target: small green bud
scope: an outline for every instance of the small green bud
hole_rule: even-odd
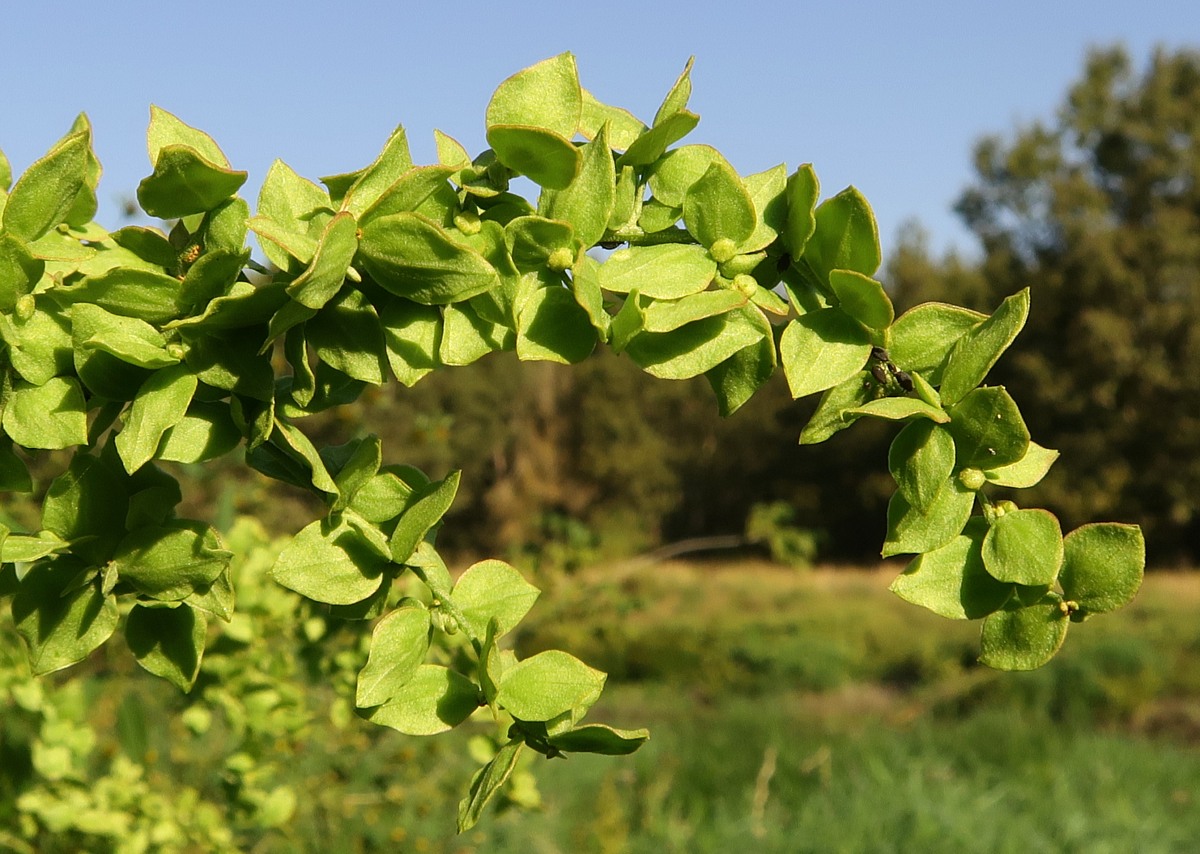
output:
[[[975,468],[965,468],[958,475],[960,483],[967,489],[977,491],[983,487],[986,482],[986,478],[982,470]]]
[[[575,258],[571,250],[565,247],[560,247],[552,251],[547,262],[550,269],[558,272],[562,272],[570,269],[573,265]]]
[[[723,264],[731,260],[738,253],[736,252],[737,246],[730,238],[720,238],[712,244],[709,250],[711,257],[719,264]]]
[[[454,226],[461,232],[466,235],[476,235],[481,229],[481,221],[478,215],[475,211],[464,210],[454,217]]]
[[[24,294],[16,301],[15,310],[16,318],[21,322],[27,321],[36,313],[36,302],[33,294]]]
[[[994,512],[997,517],[1001,516],[1009,512],[1019,509],[1017,504],[1010,500],[1002,500],[993,505]]]
[[[744,295],[749,299],[757,292],[758,286],[757,282],[752,276],[745,274],[738,274],[732,280],[733,289]]]
[[[743,273],[750,274],[766,257],[765,251],[749,254],[738,254],[720,265],[721,275],[731,278]]]
[[[168,354],[173,358],[183,361],[186,356],[186,351],[182,344],[176,342],[168,344],[166,347]]]

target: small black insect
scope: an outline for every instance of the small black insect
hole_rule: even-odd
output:
[[[872,365],[870,369],[873,376],[880,385],[887,386],[888,378],[887,372],[883,365],[878,363]]]
[[[911,376],[906,372],[897,368],[892,364],[889,365],[897,382],[905,392],[910,392],[914,390],[914,384]]]
[[[873,360],[883,363],[890,363],[890,357],[886,349],[878,346],[872,346],[870,355]]]

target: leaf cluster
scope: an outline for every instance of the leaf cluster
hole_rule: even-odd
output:
[[[854,187],[823,200],[811,165],[742,176],[711,146],[677,145],[699,120],[688,108],[689,64],[649,125],[597,99],[580,86],[573,56],[564,53],[517,73],[499,85],[486,111],[488,149],[473,158],[454,139],[438,133],[438,163],[415,165],[402,127],[370,165],[314,183],[277,161],[265,177],[255,213],[235,194],[245,180],[209,136],[155,107],[147,138],[152,170],[137,194],[148,213],[175,221],[168,232],[134,226],[110,232],[91,222],[99,171],[86,118],[29,170],[0,196],[1,475],[6,489],[31,489],[25,454],[72,448],[71,462],[48,488],[39,532],[0,532],[1,586],[39,674],[83,660],[124,622],[125,641],[142,666],[188,690],[196,680],[212,617],[228,622],[235,612],[229,553],[207,524],[175,517],[181,486],[158,462],[202,463],[240,448],[250,468],[319,497],[327,512],[294,535],[273,564],[274,581],[347,618],[374,622],[368,660],[358,676],[355,704],[371,721],[414,735],[440,734],[479,712],[508,723],[508,740],[477,774],[459,812],[460,830],[472,826],[527,748],[553,758],[578,751],[620,755],[638,748],[648,733],[583,722],[606,677],[564,651],[546,651],[520,661],[501,644],[539,594],[515,569],[500,561],[479,561],[454,580],[436,549],[437,534],[459,488],[459,474],[435,481],[411,466],[388,463],[374,435],[319,449],[298,424],[392,379],[409,387],[436,369],[470,364],[495,351],[513,350],[521,360],[578,364],[604,343],[659,379],[707,378],[723,415],[737,411],[781,365],[793,397],[823,394],[800,442],[819,442],[865,417],[903,423],[888,460],[898,488],[889,510],[884,554],[919,554],[894,588],[901,596],[950,616],[983,617],[983,662],[1008,669],[1037,666],[1057,650],[1067,623],[1123,605],[1141,581],[1142,543],[1136,528],[1106,524],[1063,536],[1049,513],[992,504],[988,485],[1023,487],[1039,480],[1056,455],[1033,444],[1012,398],[983,380],[1027,320],[1028,292],[1012,295],[990,316],[935,302],[898,317],[876,273],[882,259],[874,215]],[[257,269],[244,242],[252,232],[273,269]],[[516,175],[539,185],[533,201],[511,192]],[[451,655],[431,653],[434,638],[444,638]]]

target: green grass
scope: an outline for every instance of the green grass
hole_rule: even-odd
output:
[[[951,623],[905,604],[887,592],[887,574],[855,572],[798,574],[752,563],[725,568],[670,563],[631,574],[610,570],[561,579],[538,605],[517,642],[522,655],[558,645],[613,673],[607,692],[588,718],[621,726],[649,726],[653,739],[633,757],[529,758],[543,802],[536,810],[489,811],[477,828],[461,837],[452,834],[456,806],[476,765],[469,754],[468,737],[493,731],[483,723],[437,739],[416,739],[358,722],[336,728],[322,716],[294,737],[263,747],[263,759],[298,795],[296,814],[281,829],[240,838],[243,848],[257,852],[728,852],[1191,852],[1200,832],[1200,576],[1152,576],[1132,607],[1072,628],[1064,649],[1050,666],[1029,674],[999,674],[976,666],[978,624]],[[191,785],[209,802],[233,806],[222,767],[233,738],[219,722],[203,736],[190,735],[178,718],[179,696],[161,682],[135,676],[126,664],[99,668],[88,683],[100,763],[123,748],[147,756],[147,776],[160,789]],[[318,710],[330,697],[319,684],[308,689]]]

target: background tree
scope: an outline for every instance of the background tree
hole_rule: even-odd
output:
[[[1093,51],[1053,121],[1020,127],[1011,137],[989,136],[975,148],[976,181],[959,199],[957,210],[982,243],[983,256],[976,276],[954,258],[932,263],[911,234],[891,261],[891,283],[904,303],[949,297],[980,309],[1025,286],[1032,287],[1032,318],[1011,352],[997,367],[994,380],[1029,389],[1023,408],[1030,429],[1063,452],[1066,463],[1056,467],[1030,498],[1055,508],[1069,525],[1100,518],[1134,518],[1145,527],[1153,558],[1195,561],[1200,524],[1200,294],[1200,51],[1158,49],[1140,73],[1120,47]]]

